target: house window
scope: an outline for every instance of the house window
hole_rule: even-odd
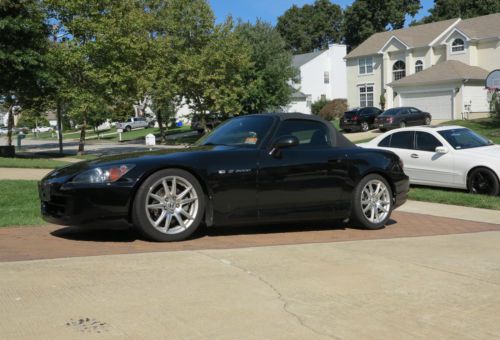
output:
[[[374,96],[374,88],[373,84],[365,84],[360,86],[359,85],[360,101],[360,107],[370,107],[374,105],[374,100],[373,102]]]
[[[452,42],[452,52],[459,52],[464,51],[465,47],[464,41],[462,39],[458,38]]]
[[[330,82],[330,76],[328,71],[325,71],[324,74],[324,84],[329,84]]]
[[[406,67],[405,63],[403,61],[399,60],[393,66],[393,80],[396,81],[400,79],[405,77],[406,75],[405,67]]]
[[[359,61],[359,74],[369,74],[373,73],[373,57],[367,57],[365,58],[360,58]]]
[[[325,94],[321,94],[321,100],[324,101],[326,100],[326,95]]]
[[[417,73],[423,70],[423,62],[421,60],[417,60],[415,64],[415,73]]]

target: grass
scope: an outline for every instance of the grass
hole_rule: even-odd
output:
[[[441,125],[458,125],[466,127],[491,140],[496,144],[500,144],[500,118],[481,118],[483,119],[465,120],[455,120],[446,122]]]
[[[45,224],[40,214],[40,204],[38,196],[37,183],[36,181],[17,180],[0,180],[0,192],[3,192],[0,196],[0,227],[20,225],[36,225]]]
[[[0,157],[0,167],[7,168],[34,168],[51,169],[61,167],[69,164],[68,162],[56,160],[49,159],[31,158],[8,158]]]
[[[412,187],[409,193],[409,199],[419,201],[447,204],[495,210],[500,210],[500,196],[495,197],[482,195],[476,195],[463,191],[448,189],[441,189],[417,186],[419,187]]]

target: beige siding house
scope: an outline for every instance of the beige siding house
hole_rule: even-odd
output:
[[[369,106],[380,106],[381,94],[385,97],[386,107],[413,106],[431,113],[434,119],[458,119],[468,112],[479,114],[487,112],[489,108],[487,92],[484,87],[484,81],[489,72],[500,68],[500,13],[464,20],[458,18],[386,32],[374,34],[346,56],[348,101],[350,107]]]

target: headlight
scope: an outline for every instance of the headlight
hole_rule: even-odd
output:
[[[72,181],[74,183],[109,183],[117,181],[119,179],[134,167],[136,165],[130,164],[120,164],[116,165],[101,167],[97,167],[86,171],[76,176]]]

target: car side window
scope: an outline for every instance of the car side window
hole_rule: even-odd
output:
[[[441,142],[431,134],[423,132],[418,132],[417,130],[416,135],[416,149],[419,150],[424,151],[435,152],[436,147],[443,146]]]
[[[410,112],[413,113],[419,113],[420,111],[418,109],[414,108],[410,108]]]
[[[298,147],[303,148],[321,148],[330,146],[329,130],[323,123],[315,121],[296,119],[290,119],[282,122],[279,127],[275,135],[275,140],[281,137],[291,135],[297,137],[299,141]]]
[[[391,139],[392,135],[390,135],[386,137],[377,145],[380,147],[390,147]]]
[[[414,132],[410,131],[406,131],[402,132],[397,132],[393,134],[392,135],[390,146],[392,148],[409,149],[413,149]]]

